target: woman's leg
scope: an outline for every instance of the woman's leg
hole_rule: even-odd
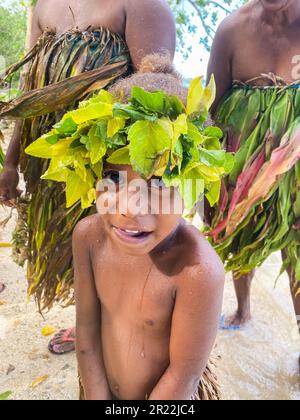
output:
[[[244,325],[251,320],[251,289],[252,281],[255,275],[255,271],[253,271],[245,276],[239,277],[237,273],[233,273],[234,285],[237,299],[238,307],[236,312],[231,316],[227,317],[224,321],[224,329],[232,327],[239,327]]]
[[[300,335],[300,285],[296,280],[295,271],[293,267],[289,266],[286,271],[287,271],[289,278],[290,284],[290,288],[296,317],[299,333]],[[287,256],[287,254],[284,250],[282,253],[283,260],[285,260]],[[300,355],[298,360],[299,366],[299,371],[300,369]]]

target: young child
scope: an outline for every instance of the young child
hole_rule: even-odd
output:
[[[122,147],[122,153],[117,149],[104,163],[102,183],[108,185],[107,189],[99,187],[97,193],[97,207],[99,212],[79,222],[73,234],[73,248],[75,271],[76,323],[76,346],[81,384],[81,399],[92,400],[186,400],[202,398],[198,389],[215,342],[221,310],[225,275],[222,263],[210,245],[198,230],[184,221],[181,210],[172,210],[174,203],[180,201],[178,188],[162,185],[160,171],[154,171],[151,178],[141,175],[140,159],[145,152],[143,144],[144,136],[148,135],[142,127],[153,127],[151,107],[157,107],[157,114],[163,115],[162,107],[168,100],[180,107],[180,102],[170,95],[176,95],[186,102],[187,93],[168,59],[157,56],[150,56],[143,61],[139,73],[116,84],[112,92],[115,97],[121,97],[123,105],[114,106],[117,118],[125,117],[126,124],[130,115],[137,120],[142,110],[147,115],[126,129],[120,119],[121,132],[130,139],[131,154],[125,158],[128,146]],[[148,203],[133,207],[134,193],[130,185],[145,181],[147,190],[139,199]],[[142,91],[135,91],[135,101],[128,102],[134,85],[148,92],[158,92],[156,97],[146,98],[142,107],[137,105]],[[150,137],[155,145],[163,141],[164,135],[157,126]],[[155,213],[146,198],[154,195],[160,199],[159,211]],[[163,212],[162,197],[169,193],[171,211]],[[109,203],[113,196],[116,202],[108,206],[107,212],[103,211],[103,203]],[[164,128],[171,120],[162,117],[159,123]],[[160,99],[162,94],[169,96],[163,105]],[[190,115],[193,111],[191,102],[194,95],[190,92]],[[149,161],[141,159],[145,169]],[[135,149],[140,143],[140,150],[135,154]],[[146,155],[152,146],[151,140]],[[80,116],[85,115],[81,107]]]
[[[212,248],[195,227],[186,225],[181,214],[152,215],[150,210],[145,214],[132,214],[128,208],[126,214],[95,215],[80,222],[74,232],[73,241],[77,319],[76,327],[77,335],[76,344],[79,368],[86,399],[91,400],[105,399],[134,400],[189,400],[197,391],[200,380],[215,342],[223,295],[224,272],[221,262]],[[173,76],[153,75],[135,76],[120,83],[114,90],[130,91],[133,84],[143,87],[150,91],[156,91],[162,88],[170,94],[178,94],[179,82]],[[122,181],[119,176],[121,170],[127,172],[128,182],[142,178],[130,165],[106,165],[103,177],[119,185]],[[175,198],[173,192],[171,208]]]

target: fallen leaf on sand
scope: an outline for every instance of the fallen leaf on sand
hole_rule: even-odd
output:
[[[3,401],[8,399],[12,394],[12,393],[11,391],[7,391],[7,392],[0,394],[0,401]]]
[[[56,328],[49,326],[45,326],[47,327],[43,327],[41,331],[43,336],[49,336],[53,334],[57,331]]]
[[[32,382],[31,384],[31,388],[34,389],[44,382],[49,378],[49,375],[48,374],[40,377],[39,377]]]
[[[14,368],[16,367],[10,364],[7,370],[6,375],[8,375],[14,371],[15,371],[16,368]]]

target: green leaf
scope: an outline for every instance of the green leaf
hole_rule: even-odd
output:
[[[132,88],[132,99],[140,104],[146,110],[154,113],[165,114],[166,102],[166,94],[163,92],[147,92],[143,89],[136,86]]]
[[[195,79],[191,82],[188,94],[187,105],[187,113],[190,117],[190,115],[197,115],[206,114],[208,110],[209,110],[215,99],[216,93],[216,86],[214,76],[212,76],[208,85],[204,89],[203,84],[203,78],[199,77]]]
[[[223,137],[223,133],[221,129],[217,127],[207,127],[204,131],[203,135],[206,137],[210,137],[220,139],[224,138]]]
[[[93,120],[104,118],[108,118],[112,116],[113,105],[101,102],[97,103],[91,103],[85,107],[80,108],[74,111],[69,112],[65,115],[64,119],[72,118],[72,119],[77,125],[82,124],[88,121]]]
[[[106,141],[107,137],[107,127],[108,123],[107,120],[101,120],[96,123],[96,130],[95,135],[99,137],[104,141]]]
[[[101,161],[94,165],[91,165],[91,168],[93,172],[98,180],[102,179],[103,175],[103,161]]]
[[[107,160],[106,158],[106,162],[113,164],[120,165],[131,165],[130,157],[130,153],[129,146],[126,146],[126,147],[119,149],[112,153],[112,154]]]
[[[226,152],[222,150],[215,150],[211,151],[200,148],[199,150],[199,154],[200,162],[205,164],[206,165],[214,167],[220,167],[224,168],[225,164],[226,154]]]
[[[67,179],[70,171],[69,169],[65,167],[61,167],[53,162],[52,161],[48,169],[41,178],[41,179],[46,180],[50,180],[58,182],[67,182]]]
[[[203,178],[206,183],[219,181],[221,177],[224,173],[224,169],[223,168],[211,167],[208,166],[200,163],[197,168],[200,177]]]
[[[204,191],[205,183],[202,176],[199,172],[199,166],[195,164],[190,164],[186,170],[183,177],[181,177],[181,182],[179,188],[179,190],[184,200],[185,206],[188,210],[191,210],[199,200],[202,195],[203,195]]]
[[[67,178],[66,187],[66,194],[67,208],[69,208],[76,203],[84,196],[89,192],[90,188],[90,186],[85,182],[82,179],[79,175],[72,171],[70,171]]]
[[[114,96],[109,92],[103,89],[99,91],[100,92],[88,100],[80,103],[79,107],[84,107],[90,104],[95,103],[102,103],[113,104],[115,101]]]
[[[169,109],[168,113],[170,117],[174,117],[175,118],[181,114],[183,113],[185,114],[186,113],[186,109],[182,101],[176,96],[168,96],[168,105],[170,109]]]
[[[52,145],[46,141],[46,136],[43,136],[29,145],[25,150],[26,154],[36,157],[41,158],[50,159],[52,156]]]
[[[108,138],[106,139],[106,143],[107,147],[112,148],[117,148],[121,146],[125,146],[127,142],[127,140],[126,136],[120,133],[118,133],[113,136],[114,137]]]
[[[94,126],[90,129],[89,134],[89,139],[90,153],[91,163],[94,164],[98,163],[101,159],[105,156],[107,149],[106,145],[102,138],[96,134],[97,127],[95,126]]]
[[[143,176],[147,178],[152,176],[157,155],[161,154],[170,149],[172,139],[169,134],[158,122],[142,121],[138,121],[131,126],[128,134],[131,161],[134,169]]]
[[[8,399],[12,394],[12,392],[10,391],[6,391],[8,392],[1,393],[0,396],[0,401],[8,400]]]
[[[154,175],[158,177],[163,177],[169,164],[170,157],[170,153],[169,149],[158,156],[155,162],[154,169]]]
[[[225,156],[224,169],[226,174],[230,174],[234,167],[235,163],[235,159],[234,155],[230,153],[226,153]]]
[[[172,149],[171,161],[172,167],[177,166],[178,166],[180,173],[181,168],[181,164],[183,157],[183,147],[180,138],[182,135],[186,135],[188,131],[187,117],[186,114],[182,114],[178,116],[178,118],[173,123],[173,135],[172,144],[171,151]]]
[[[217,182],[211,183],[211,184],[208,188],[205,194],[206,197],[209,202],[210,206],[213,207],[219,201],[221,189],[221,181],[215,181]]]
[[[123,118],[114,118],[110,120],[109,119],[107,126],[107,137],[112,137],[116,134],[121,130],[124,129],[126,120]]]
[[[202,103],[202,107],[203,107],[207,110],[209,110],[214,102],[216,97],[216,87],[215,78],[213,74],[208,84],[204,90],[203,94]]]
[[[81,197],[81,205],[82,209],[86,209],[90,207],[96,200],[96,190],[95,188],[91,188],[85,195]]]
[[[203,77],[199,77],[192,80],[189,89],[187,103],[187,115],[189,116],[195,114],[199,114],[202,110],[201,106],[202,104],[202,98],[204,90],[203,85]]]
[[[54,124],[54,129],[60,134],[65,135],[65,137],[68,137],[75,133],[77,130],[77,125],[73,120],[72,118],[65,118],[60,122],[55,125]]]
[[[65,156],[68,152],[73,141],[73,139],[71,138],[67,138],[61,140],[54,145],[51,146],[52,157],[56,157],[54,156],[60,157]]]
[[[172,123],[173,125],[173,132],[172,151],[175,148],[179,138],[181,135],[185,135],[189,132],[188,131],[187,114],[182,114],[178,116],[178,118]]]
[[[46,134],[44,137],[47,142],[52,145],[57,143],[59,139],[59,136],[52,131],[48,134],[50,135]]]
[[[131,119],[135,121],[143,120],[156,121],[158,117],[145,114],[136,110],[133,106],[129,105],[121,104],[118,103],[113,105],[113,117],[117,118]]]
[[[203,135],[202,135],[197,127],[193,123],[189,122],[188,123],[188,131],[187,135],[189,140],[192,141],[195,146],[197,146],[203,143],[205,139]]]
[[[206,138],[204,137],[205,141],[204,139],[203,147],[208,150],[222,150],[222,146],[219,139],[215,138]]]

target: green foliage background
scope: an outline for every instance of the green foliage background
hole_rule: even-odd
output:
[[[22,56],[24,49],[26,36],[27,16],[27,5],[17,0],[12,2],[10,6],[6,6],[0,5],[0,55],[4,57],[7,65],[10,65],[19,60]]]

